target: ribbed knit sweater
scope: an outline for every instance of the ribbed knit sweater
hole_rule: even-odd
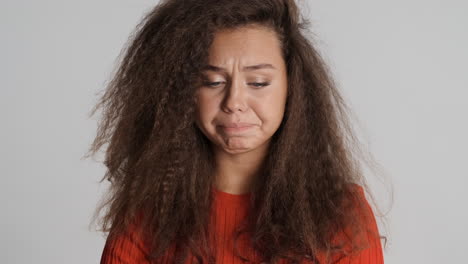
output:
[[[213,209],[211,214],[215,219],[211,231],[216,233],[216,263],[229,264],[243,264],[242,260],[234,255],[233,244],[231,237],[234,230],[247,215],[249,210],[249,205],[250,193],[237,195],[221,191],[214,188],[215,197]],[[148,249],[136,235],[133,231],[135,227],[129,226],[127,232],[113,240],[107,240],[103,249],[100,264],[150,264],[147,258],[148,253]],[[358,255],[342,259],[336,264],[383,264],[384,262],[381,244],[379,239],[368,236],[370,247],[360,251]],[[261,263],[260,256],[253,250],[249,250],[246,235],[240,235],[238,242],[239,252],[249,252],[248,259],[254,259],[256,263]],[[362,186],[356,185],[357,186],[368,211],[371,217],[367,224],[369,229],[374,232],[378,232],[377,226],[374,215],[370,206],[365,198]],[[169,250],[160,262],[162,264],[171,263],[169,258],[174,251]],[[188,264],[196,262],[195,258],[190,254],[185,263]],[[324,264],[323,256],[318,255],[319,262]],[[314,262],[305,259],[303,263],[313,264]],[[287,263],[284,259],[279,263]]]

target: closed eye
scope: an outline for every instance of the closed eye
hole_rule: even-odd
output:
[[[257,87],[264,87],[269,85],[271,83],[265,82],[261,83],[249,83],[249,84],[254,86]]]
[[[211,87],[215,87],[222,83],[225,83],[223,82],[205,82],[204,85],[207,86]]]
[[[259,88],[264,87],[270,85],[270,83],[266,82],[260,83],[256,82],[254,83],[249,83],[249,85],[253,85],[255,87]],[[216,87],[223,83],[226,83],[224,82],[205,82],[204,85],[207,86],[212,87]]]

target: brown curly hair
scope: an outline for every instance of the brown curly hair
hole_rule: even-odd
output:
[[[120,234],[143,211],[139,226],[151,247],[151,259],[157,259],[176,241],[181,254],[189,249],[201,263],[204,258],[212,259],[207,231],[211,206],[214,160],[210,142],[195,124],[195,92],[200,83],[203,68],[207,62],[209,48],[216,31],[250,25],[261,25],[275,31],[281,43],[288,76],[288,97],[282,123],[272,138],[271,145],[258,180],[253,183],[251,201],[252,213],[235,235],[234,240],[243,232],[251,233],[251,245],[263,255],[268,262],[275,263],[282,257],[298,261],[304,258],[314,259],[318,251],[347,256],[364,247],[353,238],[366,229],[359,216],[363,205],[354,184],[367,188],[360,161],[367,161],[352,128],[348,114],[350,110],[340,94],[321,56],[306,36],[309,22],[301,17],[297,4],[292,0],[163,0],[145,15],[120,56],[119,66],[90,115],[102,107],[103,113],[96,136],[86,156],[93,155],[106,144],[105,161],[106,173],[100,182],[107,179],[111,188],[95,212],[95,217],[105,208],[105,213],[100,220],[101,231],[109,232],[109,239]],[[331,243],[333,236],[345,230],[350,230],[347,240],[337,244]],[[347,250],[345,245],[351,245],[352,251]]]

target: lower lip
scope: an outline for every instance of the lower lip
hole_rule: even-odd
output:
[[[237,127],[226,127],[222,126],[220,127],[224,130],[222,131],[229,132],[240,132],[245,131],[253,127],[253,125],[249,126]]]

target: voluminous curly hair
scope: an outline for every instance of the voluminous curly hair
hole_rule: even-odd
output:
[[[119,235],[143,212],[138,226],[151,246],[151,259],[157,259],[176,241],[181,254],[190,249],[200,262],[204,259],[212,259],[208,230],[215,164],[210,142],[195,124],[195,95],[214,35],[217,31],[258,24],[272,30],[278,35],[287,69],[288,93],[284,117],[280,126],[273,136],[268,154],[252,189],[251,201],[252,213],[233,238],[244,232],[250,233],[252,247],[259,251],[269,263],[276,263],[281,257],[299,261],[304,258],[314,259],[318,252],[346,256],[365,247],[354,238],[365,229],[360,212],[364,205],[354,185],[367,186],[362,173],[359,142],[353,133],[348,114],[349,110],[332,79],[322,58],[305,35],[309,22],[301,16],[294,0],[163,0],[144,16],[121,55],[119,65],[100,100],[93,109],[91,115],[98,109],[104,110],[97,134],[87,155],[94,154],[107,144],[105,155],[106,173],[101,182],[106,179],[111,182],[109,191],[95,212],[106,210],[100,221],[101,230],[109,233],[108,240]],[[348,240],[332,243],[334,236],[346,230]]]

